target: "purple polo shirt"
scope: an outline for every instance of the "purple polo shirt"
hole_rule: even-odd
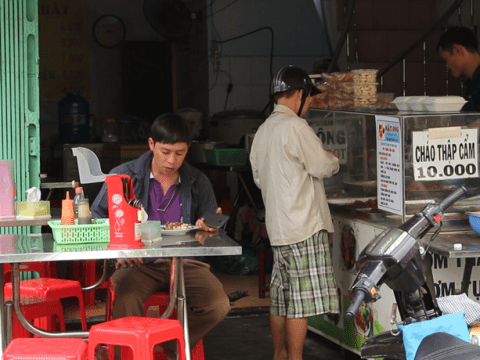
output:
[[[168,222],[182,222],[182,211],[180,191],[179,192],[180,179],[169,188],[164,195],[161,185],[155,178],[152,173],[150,176],[150,187],[149,191],[150,203],[150,210],[148,216],[148,220],[160,220],[162,225],[166,224]]]
[[[160,220],[162,225],[166,224],[168,222],[183,222],[182,213],[181,195],[179,190],[181,179],[180,179],[169,188],[166,194],[164,194],[160,184],[151,173],[150,176],[150,187],[149,191],[150,205],[150,210],[148,214],[148,220]],[[145,258],[144,263],[150,263],[160,258]],[[194,257],[186,257],[183,259],[194,259]]]

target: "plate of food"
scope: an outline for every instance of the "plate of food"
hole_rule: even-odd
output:
[[[198,229],[198,226],[181,222],[167,222],[166,224],[161,226],[161,234],[164,235],[180,235],[185,234],[190,231]]]

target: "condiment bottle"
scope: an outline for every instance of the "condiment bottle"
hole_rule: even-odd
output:
[[[84,198],[79,200],[78,205],[78,224],[80,225],[91,224],[91,214],[89,206],[89,200],[86,198]]]
[[[75,219],[78,219],[78,204],[80,200],[85,198],[83,190],[83,187],[76,187],[75,190],[75,195],[73,200],[74,204],[74,213]]]
[[[74,219],[74,203],[72,199],[70,199],[70,196],[68,190],[66,193],[66,197],[62,202],[61,223],[61,225],[73,225],[75,224]]]

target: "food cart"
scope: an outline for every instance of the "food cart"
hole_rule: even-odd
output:
[[[358,267],[357,260],[360,252],[370,240],[390,226],[396,227],[418,212],[430,201],[443,199],[459,185],[477,186],[479,171],[478,129],[474,122],[480,118],[480,113],[446,112],[423,112],[380,110],[363,111],[310,109],[306,116],[306,120],[323,142],[325,149],[336,151],[340,161],[340,171],[331,178],[323,180],[332,215],[335,233],[329,234],[333,263],[340,301],[341,314],[319,316],[309,319],[309,329],[339,344],[346,349],[358,353],[365,339],[375,334],[391,329],[390,318],[392,306],[396,301],[392,290],[385,285],[380,290],[381,298],[376,302],[363,305],[352,322],[342,317],[349,305],[349,288],[355,278]],[[453,259],[434,253],[432,269],[436,296],[452,295],[460,291],[465,259]],[[443,223],[442,234],[450,234],[456,239],[473,235],[480,237],[474,233],[469,224],[467,211],[480,211],[480,199],[471,198],[458,202],[448,210]],[[473,300],[480,301],[480,271],[474,265],[467,294]]]

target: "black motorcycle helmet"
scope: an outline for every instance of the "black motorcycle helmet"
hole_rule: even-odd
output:
[[[313,83],[311,79],[305,71],[293,65],[289,65],[280,69],[274,76],[272,80],[271,87],[272,95],[291,90],[303,89],[301,106],[297,115],[300,116],[302,110],[306,99],[309,95],[312,96],[322,93]]]

